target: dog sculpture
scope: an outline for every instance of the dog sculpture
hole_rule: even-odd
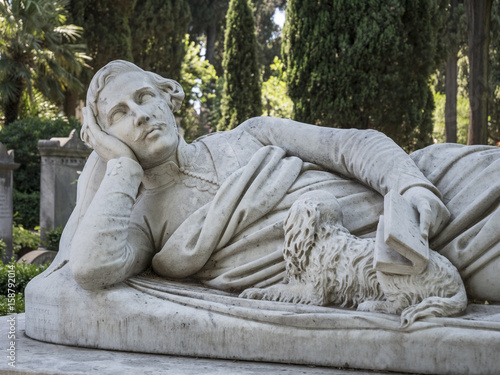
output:
[[[285,237],[283,253],[286,265],[286,278],[283,283],[264,288],[250,288],[242,292],[240,297],[256,299],[319,305],[333,304],[365,311],[401,314],[401,327],[408,326],[418,319],[431,316],[449,316],[463,311],[467,305],[467,296],[463,282],[456,268],[444,257],[434,251],[430,251],[430,259],[426,270],[418,275],[399,275],[380,272],[373,269],[373,262],[375,242],[374,238],[361,238],[351,235],[342,224],[342,209],[333,194],[321,191],[305,193],[292,206],[284,223]]]

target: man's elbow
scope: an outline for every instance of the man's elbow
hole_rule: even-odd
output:
[[[101,267],[96,267],[83,262],[70,262],[70,267],[74,278],[80,287],[86,290],[98,290],[103,289],[109,286],[118,282],[116,279],[116,275],[106,270]]]
[[[237,129],[240,129],[248,131],[249,130],[261,127],[265,123],[266,119],[265,117],[253,117],[251,118],[246,120],[237,127]]]
[[[277,129],[282,129],[284,125],[289,125],[290,120],[283,119],[279,118],[262,116],[260,117],[254,117],[249,119],[245,121],[234,130],[244,131],[248,133],[253,136],[261,142],[266,145],[270,144],[274,144],[273,138],[281,132]]]

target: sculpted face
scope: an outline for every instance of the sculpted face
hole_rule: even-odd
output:
[[[119,139],[131,148],[143,168],[149,168],[176,157],[176,150],[179,140],[174,116],[164,96],[168,94],[161,91],[152,83],[147,75],[141,72],[133,72],[119,75],[106,85],[101,92],[98,99],[98,121],[105,132]]]

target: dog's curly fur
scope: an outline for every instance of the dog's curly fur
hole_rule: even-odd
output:
[[[463,311],[467,304],[467,296],[463,282],[456,268],[445,258],[431,250],[429,264],[425,271],[418,275],[395,275],[376,271],[373,267],[375,240],[370,238],[361,238],[351,235],[342,224],[342,211],[336,199],[329,192],[308,192],[292,205],[284,224],[285,238],[283,253],[286,265],[287,278],[284,283],[273,285],[264,289],[256,288],[246,289],[240,297],[319,305],[333,304],[345,307],[356,307],[360,310],[393,313],[401,313],[401,325],[406,326],[421,318],[429,316],[449,316]]]

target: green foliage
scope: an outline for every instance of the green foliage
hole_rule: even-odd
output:
[[[285,118],[291,118],[292,114],[293,104],[287,93],[286,80],[286,73],[284,70],[284,63],[277,57],[275,57],[273,62],[270,66],[271,75],[267,81],[263,82],[262,89],[262,94],[264,115]]]
[[[24,312],[24,290],[29,281],[49,267],[48,264],[44,265],[24,264],[18,263],[17,264],[13,258],[10,263],[6,264],[0,261],[0,315],[5,315],[13,313],[20,313]],[[15,291],[15,297],[11,297],[14,293]]]
[[[3,259],[4,255],[5,257],[6,249],[6,243],[3,241],[4,240],[0,238],[0,259]]]
[[[500,146],[500,2],[496,1],[494,3],[493,1],[490,25],[491,36],[490,43],[490,52],[489,97],[488,105],[489,117],[488,131],[489,143]]]
[[[35,231],[33,231],[26,229],[21,225],[15,226],[13,228],[13,253],[16,254],[20,251],[24,249],[31,250],[35,250],[39,247],[40,241],[40,235],[38,229]]]
[[[186,92],[186,97],[180,111],[181,125],[185,132],[184,138],[189,142],[216,129],[214,118],[217,110],[215,107],[216,93],[216,87],[218,78],[214,67],[204,58],[200,57],[200,45],[193,42],[189,42],[186,37],[186,55],[183,61],[180,84]]]
[[[81,40],[87,47],[88,54],[91,58],[86,69],[78,75],[78,79],[87,87],[91,79],[96,72],[110,61],[118,59],[133,61],[131,33],[129,20],[133,15],[135,0],[70,0],[69,13],[71,22],[83,28]],[[85,99],[77,91],[67,89],[64,106],[65,113],[70,117],[76,115],[74,109],[78,104],[78,99]]]
[[[500,88],[497,84],[497,86],[493,86],[494,88],[490,94],[489,101],[489,120],[488,129],[489,143],[500,147]]]
[[[59,250],[59,245],[62,234],[64,228],[61,226],[55,228],[51,230],[45,231],[46,240],[44,244],[46,248],[50,250],[57,251]]]
[[[40,220],[40,215],[39,211],[40,207],[40,191],[34,191],[29,193],[20,191],[14,188],[13,193],[13,205],[15,214],[14,219],[15,222],[27,228],[35,228],[39,224]]]
[[[191,41],[195,41],[202,44],[205,50],[205,56],[210,63],[215,67],[218,77],[223,74],[222,64],[224,41],[224,31],[226,15],[228,8],[229,0],[186,0],[189,4],[191,10],[192,20],[189,32]]]
[[[350,128],[374,128],[384,132],[409,151],[432,143],[432,120],[433,98],[428,86],[429,78],[435,67],[436,61],[437,29],[441,28],[442,16],[435,1],[390,0],[383,2],[376,0],[358,0],[320,1],[290,0],[287,9],[287,21],[284,28],[284,43],[283,53],[287,71],[289,94],[294,103],[293,119],[323,126]]]
[[[463,0],[448,0],[437,2],[438,10],[438,16],[435,29],[437,33],[437,44],[435,58],[437,68],[444,67],[446,60],[452,55],[457,55],[461,51],[465,51],[467,47],[467,23]],[[440,87],[439,90],[443,91],[445,87]]]
[[[77,8],[80,13],[80,19],[76,23],[84,28],[84,32],[83,37],[88,46],[89,54],[92,58],[91,65],[95,72],[109,62],[116,59],[121,59],[131,61],[133,60],[130,25],[129,20],[132,16],[135,3],[135,0],[77,0],[84,3]]]
[[[44,97],[35,87],[31,96],[25,91],[21,100],[20,106],[19,117],[20,118],[37,117],[45,119],[56,119],[62,116],[61,107],[53,102]]]
[[[222,60],[224,49],[224,35],[226,14],[228,9],[229,0],[186,0],[189,4],[191,9],[192,19],[189,32],[191,40],[202,44],[206,52],[205,56],[215,68],[218,76],[223,76]],[[284,9],[287,0],[252,0],[257,40],[257,55],[259,64],[264,70],[264,76],[267,81],[270,75],[270,71],[269,67],[275,56],[280,56],[281,52],[281,37],[280,28],[274,22],[273,16],[276,8]]]
[[[17,120],[23,95],[27,91],[31,97],[34,87],[45,97],[53,101],[62,101],[64,97],[64,91],[68,88],[83,91],[83,86],[75,77],[83,68],[85,56],[84,51],[84,46],[76,42],[82,30],[76,26],[67,24],[67,13],[65,8],[68,4],[68,0],[14,0],[10,1],[2,0],[0,4],[0,89],[1,103],[5,117],[5,123],[8,124]]]
[[[20,293],[16,293],[13,300],[9,300],[8,295],[0,295],[0,316],[4,316],[10,314],[19,313],[23,313],[25,310],[25,299],[24,294]]]
[[[88,47],[89,55],[93,58],[89,64],[94,68],[79,77],[82,81],[88,83],[94,73],[112,60],[120,59],[134,62],[141,68],[155,72],[163,76],[179,80],[181,62],[185,53],[183,40],[190,20],[190,12],[185,0],[71,0],[70,12],[73,22],[84,29],[83,38]]]
[[[225,47],[223,63],[224,73],[224,82],[221,107],[221,119],[218,125],[218,130],[228,130],[235,127],[250,117],[261,115],[262,111],[260,75],[257,60],[257,47],[253,14],[248,0],[231,0],[228,11],[225,38]]]
[[[15,272],[16,290],[21,293],[24,293],[24,290],[29,281],[42,272],[48,267],[48,264],[43,265],[29,264],[19,263],[15,263],[11,260],[10,264],[14,264]],[[5,274],[0,276],[0,290],[4,291],[6,286]]]
[[[146,70],[154,72],[162,76],[177,80],[180,78],[181,66],[185,53],[184,37],[187,32],[191,18],[189,5],[183,0],[137,0],[133,14],[129,21],[131,30],[133,59],[134,63]]]
[[[253,2],[256,29],[257,43],[258,47],[257,52],[259,64],[264,69],[263,76],[264,80],[268,80],[272,73],[271,68],[275,57],[281,58],[281,44],[282,46],[281,30],[279,26],[274,23],[274,14],[277,8],[283,9],[286,1],[282,0],[254,0]]]
[[[436,92],[434,95],[435,108],[433,117],[434,121],[433,137],[436,143],[441,143],[445,142],[445,107],[446,97],[443,93]],[[460,94],[457,98],[457,142],[461,144],[467,144],[469,117],[469,100]]]

